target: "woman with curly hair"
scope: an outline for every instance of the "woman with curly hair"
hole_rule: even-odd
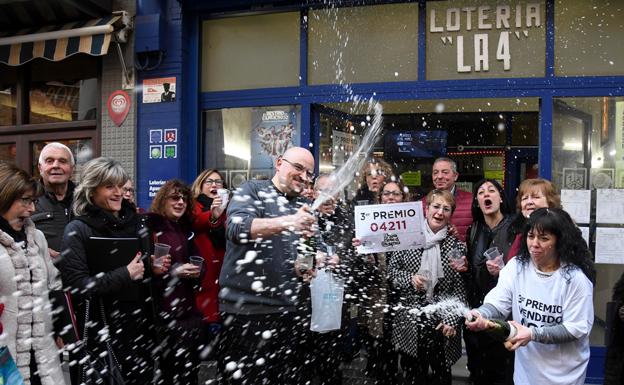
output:
[[[157,311],[156,325],[160,330],[159,335],[161,341],[160,348],[161,353],[160,366],[163,384],[196,384],[198,380],[199,356],[199,342],[202,336],[201,329],[201,313],[196,309],[194,292],[200,281],[201,267],[191,263],[190,256],[198,254],[192,240],[193,235],[191,231],[193,204],[191,192],[188,186],[179,180],[174,179],[168,181],[161,187],[153,200],[148,218],[148,224],[153,240],[170,246],[169,255],[164,266],[164,274],[156,274],[153,279],[155,303]]]
[[[477,331],[488,329],[488,319],[505,319],[510,313],[517,333],[508,340],[509,349],[515,352],[514,382],[518,384],[583,384],[590,356],[589,337],[594,318],[593,301],[593,284],[595,272],[591,255],[579,229],[568,214],[560,209],[541,208],[531,213],[523,232],[523,241],[520,253],[507,264],[501,271],[497,285],[486,296],[483,305],[470,311],[474,319],[465,323],[470,330]]]

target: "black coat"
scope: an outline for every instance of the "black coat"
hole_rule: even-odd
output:
[[[118,238],[133,238],[139,235],[141,221],[132,207],[124,200],[118,218],[95,206],[89,206],[86,215],[77,217],[66,226],[62,244],[62,259],[59,265],[64,286],[71,291],[80,335],[82,336],[85,320],[85,299],[91,299],[89,320],[97,324],[89,329],[89,343],[97,353],[105,348],[93,340],[96,331],[103,329],[101,313],[99,303],[102,302],[107,323],[111,332],[110,341],[122,367],[122,373],[128,385],[144,383],[143,370],[151,367],[153,360],[150,355],[154,345],[153,326],[153,310],[148,307],[153,302],[149,300],[149,287],[145,280],[132,281],[126,265],[97,274],[93,273],[94,256],[104,258],[113,251],[93,249],[93,237]],[[137,241],[136,247],[125,251],[134,254],[141,250],[141,242]],[[146,265],[145,276],[150,276]]]
[[[615,285],[613,294],[614,310],[610,320],[611,324],[611,329],[605,362],[605,372],[604,385],[620,385],[624,384],[624,321],[619,316],[619,310],[624,304],[624,273]]]

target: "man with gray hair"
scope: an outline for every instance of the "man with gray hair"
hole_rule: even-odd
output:
[[[71,206],[73,198],[74,184],[70,180],[74,170],[75,162],[72,152],[68,147],[61,143],[51,142],[44,147],[40,153],[38,167],[45,192],[36,204],[36,210],[32,218],[37,228],[43,232],[47,240],[50,251],[50,256],[54,259],[58,258],[64,227],[72,219]]]
[[[38,167],[44,189],[44,193],[35,204],[35,212],[31,217],[38,230],[42,231],[47,241],[50,256],[56,265],[59,259],[60,249],[65,227],[73,218],[72,210],[73,196],[75,185],[70,179],[73,173],[75,165],[74,157],[70,149],[62,143],[56,142],[50,142],[42,149],[39,158]],[[77,337],[71,326],[71,319],[64,292],[59,290],[50,292],[50,297],[54,310],[54,331],[59,347],[71,342],[76,342]],[[78,383],[78,364],[70,367],[70,374],[73,385]]]
[[[473,222],[471,209],[472,205],[472,193],[461,190],[455,185],[459,175],[456,162],[450,158],[446,157],[440,157],[435,160],[432,169],[432,180],[434,188],[440,190],[446,190],[452,193],[455,199],[456,208],[451,219],[451,223],[456,227],[457,235],[460,240],[465,241],[467,229]],[[423,207],[425,207],[424,201],[423,197]]]

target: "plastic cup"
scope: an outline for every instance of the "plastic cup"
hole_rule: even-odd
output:
[[[449,253],[449,262],[457,268],[463,268],[465,264],[465,261],[463,260],[463,256],[460,250],[458,249],[452,249]]]
[[[326,245],[326,252],[328,256],[329,257],[330,257],[336,254],[337,249],[335,245]]]
[[[229,199],[229,192],[228,190],[224,188],[221,188],[217,190],[217,193],[218,195],[221,199],[222,200],[221,207],[226,207]]]
[[[484,255],[488,260],[497,262],[498,266],[502,269],[504,266],[503,258],[502,254],[498,249],[497,247],[493,247],[488,249],[484,252]],[[497,260],[495,260],[499,257],[501,257]]]
[[[154,260],[153,265],[156,267],[160,267],[162,266],[164,257],[169,254],[169,253],[171,246],[167,244],[161,243],[155,243],[154,246]]]
[[[204,262],[204,259],[200,256],[190,256],[190,258],[189,259],[191,264],[200,268],[200,270]]]
[[[432,274],[433,273],[429,270],[425,269],[422,269],[417,272],[417,275],[421,276],[425,281],[424,285],[424,289],[427,290],[428,289],[431,282]]]

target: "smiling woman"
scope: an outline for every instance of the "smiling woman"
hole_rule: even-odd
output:
[[[18,167],[4,163],[0,163],[0,297],[6,308],[0,315],[0,323],[4,328],[0,343],[7,346],[23,378],[30,379],[30,383],[64,384],[63,375],[58,357],[58,353],[52,337],[50,303],[47,295],[51,289],[60,289],[60,282],[57,278],[58,272],[52,263],[48,253],[47,243],[41,231],[37,230],[30,218],[35,209],[34,203],[42,192],[36,180]],[[38,306],[25,306],[34,303]]]
[[[191,230],[193,219],[193,202],[191,190],[183,181],[172,179],[162,185],[154,198],[148,218],[148,225],[150,232],[150,240],[170,246],[169,255],[165,256],[163,264],[153,268],[154,301],[157,313],[156,324],[162,332],[163,341],[161,345],[160,369],[163,383],[179,383],[192,384],[196,383],[200,360],[198,348],[202,340],[201,315],[196,306],[194,289],[201,284],[201,277],[205,271],[205,261],[195,264],[191,260],[200,257],[193,240],[195,235]]]

